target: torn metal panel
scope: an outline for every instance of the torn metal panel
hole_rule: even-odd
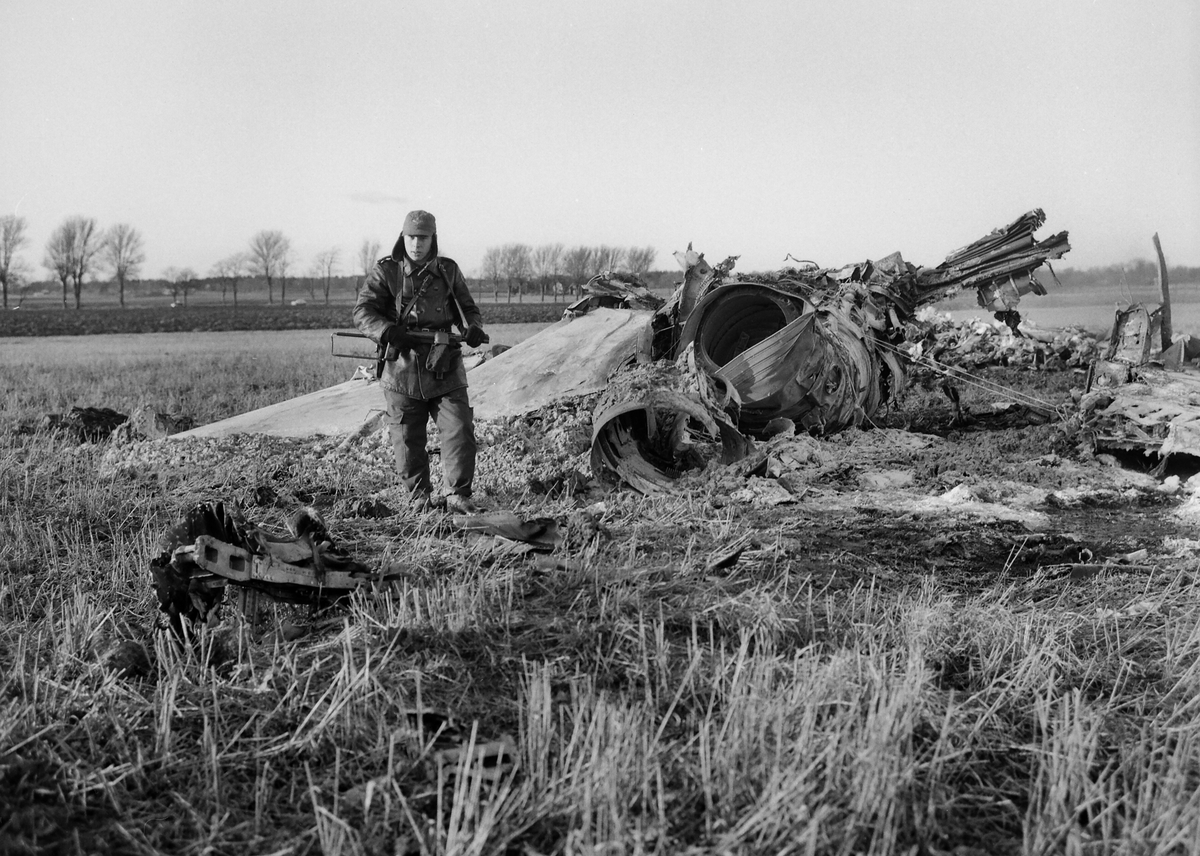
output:
[[[1029,293],[1046,294],[1033,273],[1048,260],[1061,258],[1070,248],[1067,232],[1060,232],[1042,241],[1036,241],[1033,233],[1045,223],[1045,215],[1042,209],[1033,209],[1011,223],[948,255],[941,265],[921,277],[924,281],[923,290],[974,288],[978,291],[980,306],[987,306],[1000,285],[1013,286],[1019,294]],[[1024,280],[1019,287],[1017,280]]]
[[[874,302],[869,290],[855,291],[855,284],[871,272],[864,267],[834,274],[835,286],[822,292],[802,275],[767,283],[737,281],[712,289],[700,300],[684,326],[680,343],[694,346],[698,366],[736,388],[742,403],[739,428],[760,435],[774,419],[789,419],[809,431],[825,434],[863,423],[893,391],[903,387],[904,371],[900,359],[879,347],[879,329],[889,327],[885,312]]]
[[[1117,311],[1112,335],[1104,356],[1094,362],[1089,373],[1087,391],[1080,402],[1079,411],[1085,432],[1095,450],[1134,451],[1158,455],[1164,464],[1171,455],[1200,456],[1200,372],[1187,364],[1190,343],[1182,339],[1163,352],[1157,353],[1161,337],[1161,310],[1135,303],[1126,309]]]
[[[457,515],[453,518],[456,525],[466,532],[481,536],[494,536],[508,542],[519,542],[533,549],[551,551],[563,543],[563,535],[556,520],[551,517],[523,518],[510,511],[494,511],[470,515]]]
[[[1172,372],[1144,366],[1133,369],[1124,364],[1130,373],[1129,382],[1105,385],[1095,384],[1079,403],[1084,427],[1097,450],[1136,450],[1166,458],[1174,453],[1200,457],[1200,372],[1193,371]]]
[[[608,385],[608,376],[625,363],[649,360],[651,356],[653,311],[647,310],[596,308],[578,317],[564,319],[472,370],[468,374],[472,404],[477,418],[517,415],[535,410],[556,401],[600,392]]]
[[[1092,365],[1090,370],[1087,391],[1098,389],[1111,388],[1128,383],[1133,379],[1133,373],[1131,365],[1127,362],[1097,359]]]
[[[742,400],[739,428],[758,434],[775,419],[789,419],[810,432],[836,432],[868,420],[905,385],[904,326],[919,308],[968,286],[978,289],[980,302],[1000,310],[1012,325],[1020,319],[1012,309],[1026,292],[1045,293],[1032,272],[1049,258],[1058,258],[1070,248],[1064,232],[1038,243],[1032,233],[1045,221],[1044,213],[1039,208],[952,254],[937,268],[917,268],[895,253],[878,260],[824,269],[812,263],[771,273],[733,277],[702,267],[703,257],[691,250],[676,257],[689,266],[674,306],[687,306],[686,290],[695,297],[695,307],[683,321],[678,347],[694,346],[701,369],[734,385]]]
[[[744,457],[752,445],[737,429],[728,411],[737,409],[736,397],[694,367],[694,362],[686,358],[674,363],[664,361],[627,368],[615,375],[594,410],[591,464],[594,476],[610,483],[624,482],[644,494],[666,489],[689,470],[703,469],[708,460],[718,459],[724,464]]]
[[[803,350],[800,345],[802,339],[810,333],[817,314],[810,312],[789,323],[785,327],[735,356],[712,373],[737,389],[743,401],[751,403],[762,401],[773,395],[796,376],[799,367],[796,355]]]
[[[613,308],[659,310],[666,301],[651,292],[642,280],[634,274],[615,271],[605,271],[594,276],[583,286],[584,296],[566,309],[563,317],[570,317],[582,314],[598,307]]]
[[[1159,349],[1161,325],[1161,308],[1152,310],[1143,304],[1135,303],[1126,309],[1117,311],[1109,345],[1104,355],[1104,359],[1123,362],[1138,366],[1146,364]]]
[[[320,605],[342,598],[357,588],[379,582],[382,578],[333,543],[320,517],[312,509],[301,509],[291,521],[292,537],[275,537],[246,519],[239,507],[218,502],[197,504],[159,538],[161,554],[150,561],[154,588],[162,611],[169,616],[173,627],[179,632],[183,618],[203,622],[220,603],[228,586],[257,591],[282,601]]]

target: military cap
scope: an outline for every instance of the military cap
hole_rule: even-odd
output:
[[[434,217],[431,213],[421,210],[416,210],[408,213],[405,218],[401,234],[410,236],[421,235],[436,235],[436,222]]]

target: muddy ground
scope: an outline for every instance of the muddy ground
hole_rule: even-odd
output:
[[[1084,377],[1081,372],[984,367],[956,386],[959,402],[952,401],[939,378],[918,375],[904,396],[870,426],[827,437],[778,437],[759,443],[752,461],[687,474],[670,496],[644,498],[629,490],[597,484],[588,469],[591,400],[580,400],[518,418],[481,424],[477,495],[486,507],[556,518],[569,536],[551,558],[564,568],[580,565],[644,571],[667,579],[707,574],[709,580],[783,575],[824,594],[866,586],[901,589],[931,584],[955,593],[1009,585],[1023,597],[1076,599],[1102,609],[1109,600],[1127,602],[1133,589],[1165,584],[1187,570],[1200,535],[1191,511],[1188,463],[1155,474],[1156,458],[1118,458],[1091,448],[1070,415]],[[242,503],[251,519],[280,526],[297,504],[314,504],[362,562],[428,578],[450,569],[466,546],[465,536],[442,511],[413,512],[391,482],[389,445],[379,433],[361,438],[305,441],[242,437],[113,446],[103,457],[101,470],[119,479],[156,480],[184,507],[193,500],[220,499]],[[1013,404],[1013,397],[1041,402],[1037,409]],[[532,580],[540,575],[530,558],[526,568]]]

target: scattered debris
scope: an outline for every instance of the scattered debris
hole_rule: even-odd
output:
[[[248,521],[238,507],[218,502],[197,504],[160,538],[161,554],[151,561],[153,584],[162,609],[178,632],[183,617],[203,623],[216,610],[229,586],[261,593],[274,600],[319,606],[336,601],[361,586],[380,581],[381,577],[334,545],[322,519],[313,509],[302,509],[293,517],[291,538],[274,535]]]
[[[906,349],[907,324],[922,307],[967,288],[976,288],[979,300],[1016,334],[1021,320],[1014,309],[1023,293],[1046,293],[1034,272],[1050,258],[1059,258],[1070,249],[1065,231],[1038,243],[1032,234],[1046,219],[1039,208],[953,254],[936,268],[914,267],[895,253],[883,259],[836,268],[821,268],[810,262],[774,273],[733,277],[734,256],[714,268],[690,247],[676,256],[685,272],[681,286],[652,319],[654,367],[628,364],[611,377],[595,413],[592,464],[597,477],[616,477],[643,493],[661,489],[686,470],[702,469],[707,458],[691,440],[693,432],[720,439],[723,462],[745,457],[751,445],[748,436],[769,437],[787,426],[817,434],[835,433],[862,424],[904,388],[910,349]],[[636,293],[631,283],[606,281],[603,294],[615,300],[614,292]]]
[[[135,639],[125,639],[115,643],[104,652],[101,658],[105,668],[111,671],[119,678],[145,678],[151,674],[152,662],[149,650],[145,642]]]
[[[707,461],[717,457],[725,464],[744,458],[752,445],[736,428],[737,399],[729,394],[729,387],[697,371],[692,360],[673,363],[665,361],[632,367],[616,374],[597,403],[593,420],[591,464],[593,474],[602,481],[623,482],[646,494],[665,488],[689,469],[703,469]]]
[[[473,515],[456,515],[453,519],[456,525],[463,531],[478,537],[492,536],[510,542],[520,542],[536,549],[550,551],[562,543],[562,538],[557,521],[550,517],[524,518],[504,510]]]
[[[18,425],[14,432],[18,434],[30,434],[37,431],[62,432],[72,435],[81,443],[101,441],[108,438],[115,429],[128,421],[128,416],[106,407],[83,407],[75,406],[66,414],[51,413],[44,416],[36,423]]]
[[[1116,313],[1111,337],[1101,358],[1096,359],[1090,368],[1086,391],[1079,403],[1077,418],[1084,442],[1094,452],[1138,452],[1159,457],[1158,472],[1162,474],[1172,457],[1200,459],[1200,343],[1185,335],[1173,338],[1166,262],[1157,233],[1153,240],[1159,263],[1159,278],[1164,304],[1153,308],[1138,302]]]
[[[1179,454],[1200,457],[1200,372],[1195,369],[1171,372],[1145,364],[1136,366],[1115,361],[1097,362],[1090,388],[1080,401],[1079,414],[1085,439],[1095,450],[1134,451],[1157,456],[1164,461],[1171,455]]]
[[[129,432],[130,436],[148,439],[157,439],[177,434],[195,427],[195,418],[182,414],[170,414],[156,411],[144,405],[135,410],[126,424],[118,427]]]
[[[499,740],[481,743],[477,743],[472,739],[461,747],[436,751],[433,756],[438,772],[439,778],[448,778],[461,774],[476,777],[483,781],[497,781],[512,772],[519,756],[515,740],[504,734]]]
[[[162,438],[194,428],[194,418],[180,414],[174,415],[155,411],[145,406],[138,408],[131,417],[107,407],[75,406],[66,414],[47,414],[35,423],[19,424],[15,429],[16,434],[31,434],[37,431],[64,432],[75,437],[79,443],[98,443],[112,438],[121,441]]]
[[[604,271],[591,278],[584,288],[585,295],[564,310],[564,318],[578,317],[601,307],[607,308],[659,310],[665,303],[663,299],[653,294],[636,275],[613,271]]]
[[[1079,403],[1078,418],[1085,441],[1095,452],[1118,451],[1157,455],[1162,469],[1173,454],[1200,458],[1200,367],[1192,341],[1186,336],[1160,351],[1161,311],[1135,304],[1117,314],[1110,343],[1102,358],[1095,361],[1089,373],[1087,389]]]
[[[722,570],[730,568],[737,564],[742,555],[753,542],[753,536],[747,533],[740,536],[711,554],[702,571],[707,575],[711,574],[718,570]]]
[[[350,516],[363,518],[380,519],[395,516],[396,511],[379,498],[373,499],[359,499],[352,501],[348,512]]]
[[[1080,327],[1044,329],[1022,320],[1015,331],[1003,322],[978,319],[955,321],[948,315],[926,307],[908,324],[906,354],[914,365],[912,375],[940,372],[944,367],[973,368],[1000,366],[1053,370],[1088,367],[1101,355],[1101,346],[1095,337]]]

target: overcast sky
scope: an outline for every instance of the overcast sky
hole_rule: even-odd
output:
[[[1149,257],[1158,231],[1170,264],[1200,265],[1200,4],[1194,0],[1066,2],[795,2],[444,2],[164,2],[4,0],[0,23],[0,214],[18,213],[30,222],[26,261],[38,266],[52,228],[72,214],[92,215],[103,227],[125,221],[143,232],[148,259],[142,276],[158,276],[166,266],[190,266],[202,275],[264,228],[290,237],[301,273],[319,250],[340,246],[347,273],[365,237],[391,247],[406,211],[422,207],[438,216],[440,249],[474,273],[486,247],[516,241],[654,246],[657,268],[674,268],[671,253],[692,243],[712,261],[740,254],[739,270],[778,269],[788,254],[834,267],[900,250],[907,260],[927,265],[1033,207],[1049,216],[1040,236],[1069,229],[1073,248],[1063,266],[1087,267]]]

